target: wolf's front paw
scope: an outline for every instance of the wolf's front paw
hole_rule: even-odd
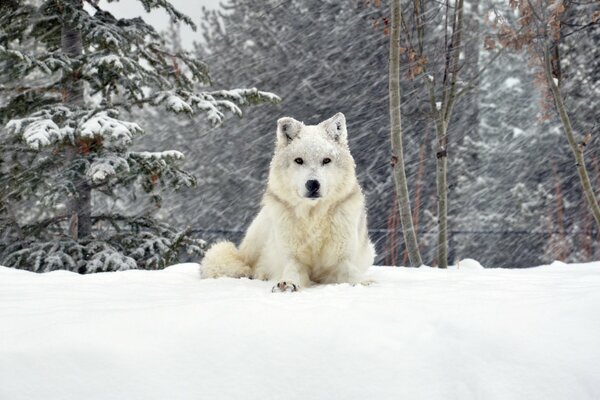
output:
[[[273,292],[293,292],[298,291],[298,286],[295,284],[291,282],[282,281],[273,286],[272,291]]]
[[[362,280],[351,283],[352,286],[356,286],[358,285],[365,286],[369,286],[376,283],[377,282],[373,279],[365,279],[363,280]]]

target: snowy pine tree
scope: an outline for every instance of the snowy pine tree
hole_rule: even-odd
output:
[[[115,199],[124,194],[135,200],[140,193],[148,193],[156,206],[160,206],[162,190],[195,186],[195,178],[181,167],[183,155],[180,151],[132,151],[131,147],[136,137],[144,133],[143,125],[126,119],[125,114],[134,107],[158,108],[184,115],[202,113],[213,126],[221,124],[227,112],[242,116],[240,106],[264,102],[277,102],[277,96],[255,89],[207,90],[210,79],[206,65],[186,51],[167,51],[155,29],[140,18],[127,19],[117,18],[99,7],[95,1],[69,0],[50,0],[39,3],[8,0],[0,4],[0,121],[4,126],[0,133],[0,264],[37,271],[63,269],[84,272],[163,267],[176,260],[181,250],[201,254],[203,242],[188,236],[188,229],[178,230],[156,219],[151,212],[127,214],[111,211],[96,213],[95,203],[104,196]],[[146,11],[161,7],[172,19],[194,27],[192,21],[164,0],[140,0]]]

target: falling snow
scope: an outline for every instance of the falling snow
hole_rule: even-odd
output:
[[[581,164],[572,154],[583,155],[593,193],[600,195],[600,113],[600,3],[556,1],[539,13],[527,14],[542,2],[426,0],[402,3],[400,82],[402,141],[412,219],[424,265],[419,268],[400,268],[408,263],[392,168],[399,160],[390,151],[389,65],[391,1],[295,0],[139,1],[1,0],[0,13],[0,399],[325,399],[599,399],[600,391],[600,231],[581,186]],[[373,285],[315,285],[293,293],[271,293],[272,282],[243,279],[200,280],[197,267],[209,245],[224,239],[239,243],[260,206],[277,140],[277,120],[288,116],[312,126],[341,112],[346,116],[348,144],[365,198],[369,235],[377,250],[375,264],[367,274]],[[319,169],[325,156],[335,161],[341,148],[329,139],[314,136],[301,150],[293,141],[277,154]],[[437,268],[438,258],[440,166],[447,165],[449,269]],[[538,24],[529,37],[518,36],[530,24]],[[460,46],[451,30],[462,23]],[[462,3],[465,18],[453,18]],[[458,67],[448,69],[457,54]],[[560,99],[566,108],[559,119]],[[422,20],[413,5],[422,6]]]

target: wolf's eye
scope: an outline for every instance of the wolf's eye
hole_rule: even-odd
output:
[[[331,160],[330,158],[324,158],[322,162],[324,164],[322,165],[328,164],[332,161]]]
[[[303,163],[303,159],[301,158],[297,158],[293,161],[299,165],[302,165]]]

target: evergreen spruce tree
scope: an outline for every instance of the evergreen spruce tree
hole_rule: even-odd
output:
[[[113,198],[124,193],[135,199],[139,193],[149,193],[156,207],[161,205],[161,189],[192,187],[196,179],[181,167],[183,153],[173,150],[152,152],[131,150],[134,139],[144,133],[143,125],[126,119],[125,114],[134,107],[160,108],[179,114],[202,113],[213,126],[222,123],[226,113],[241,115],[240,106],[263,102],[277,102],[277,96],[255,89],[207,90],[210,79],[206,65],[187,52],[167,50],[157,32],[140,18],[126,19],[117,18],[99,7],[95,1],[74,0],[47,0],[39,3],[9,0],[0,2],[0,123],[4,126],[0,135],[0,264],[41,272],[57,269],[67,269],[80,272],[108,271],[135,268],[161,268],[175,261],[181,250],[200,254],[204,243],[189,236],[187,229],[178,230],[156,219],[152,212],[129,214],[110,212],[97,213],[94,206],[95,198]],[[139,0],[147,11],[157,8],[165,10],[173,21],[195,26],[189,18],[178,11],[166,0]]]

